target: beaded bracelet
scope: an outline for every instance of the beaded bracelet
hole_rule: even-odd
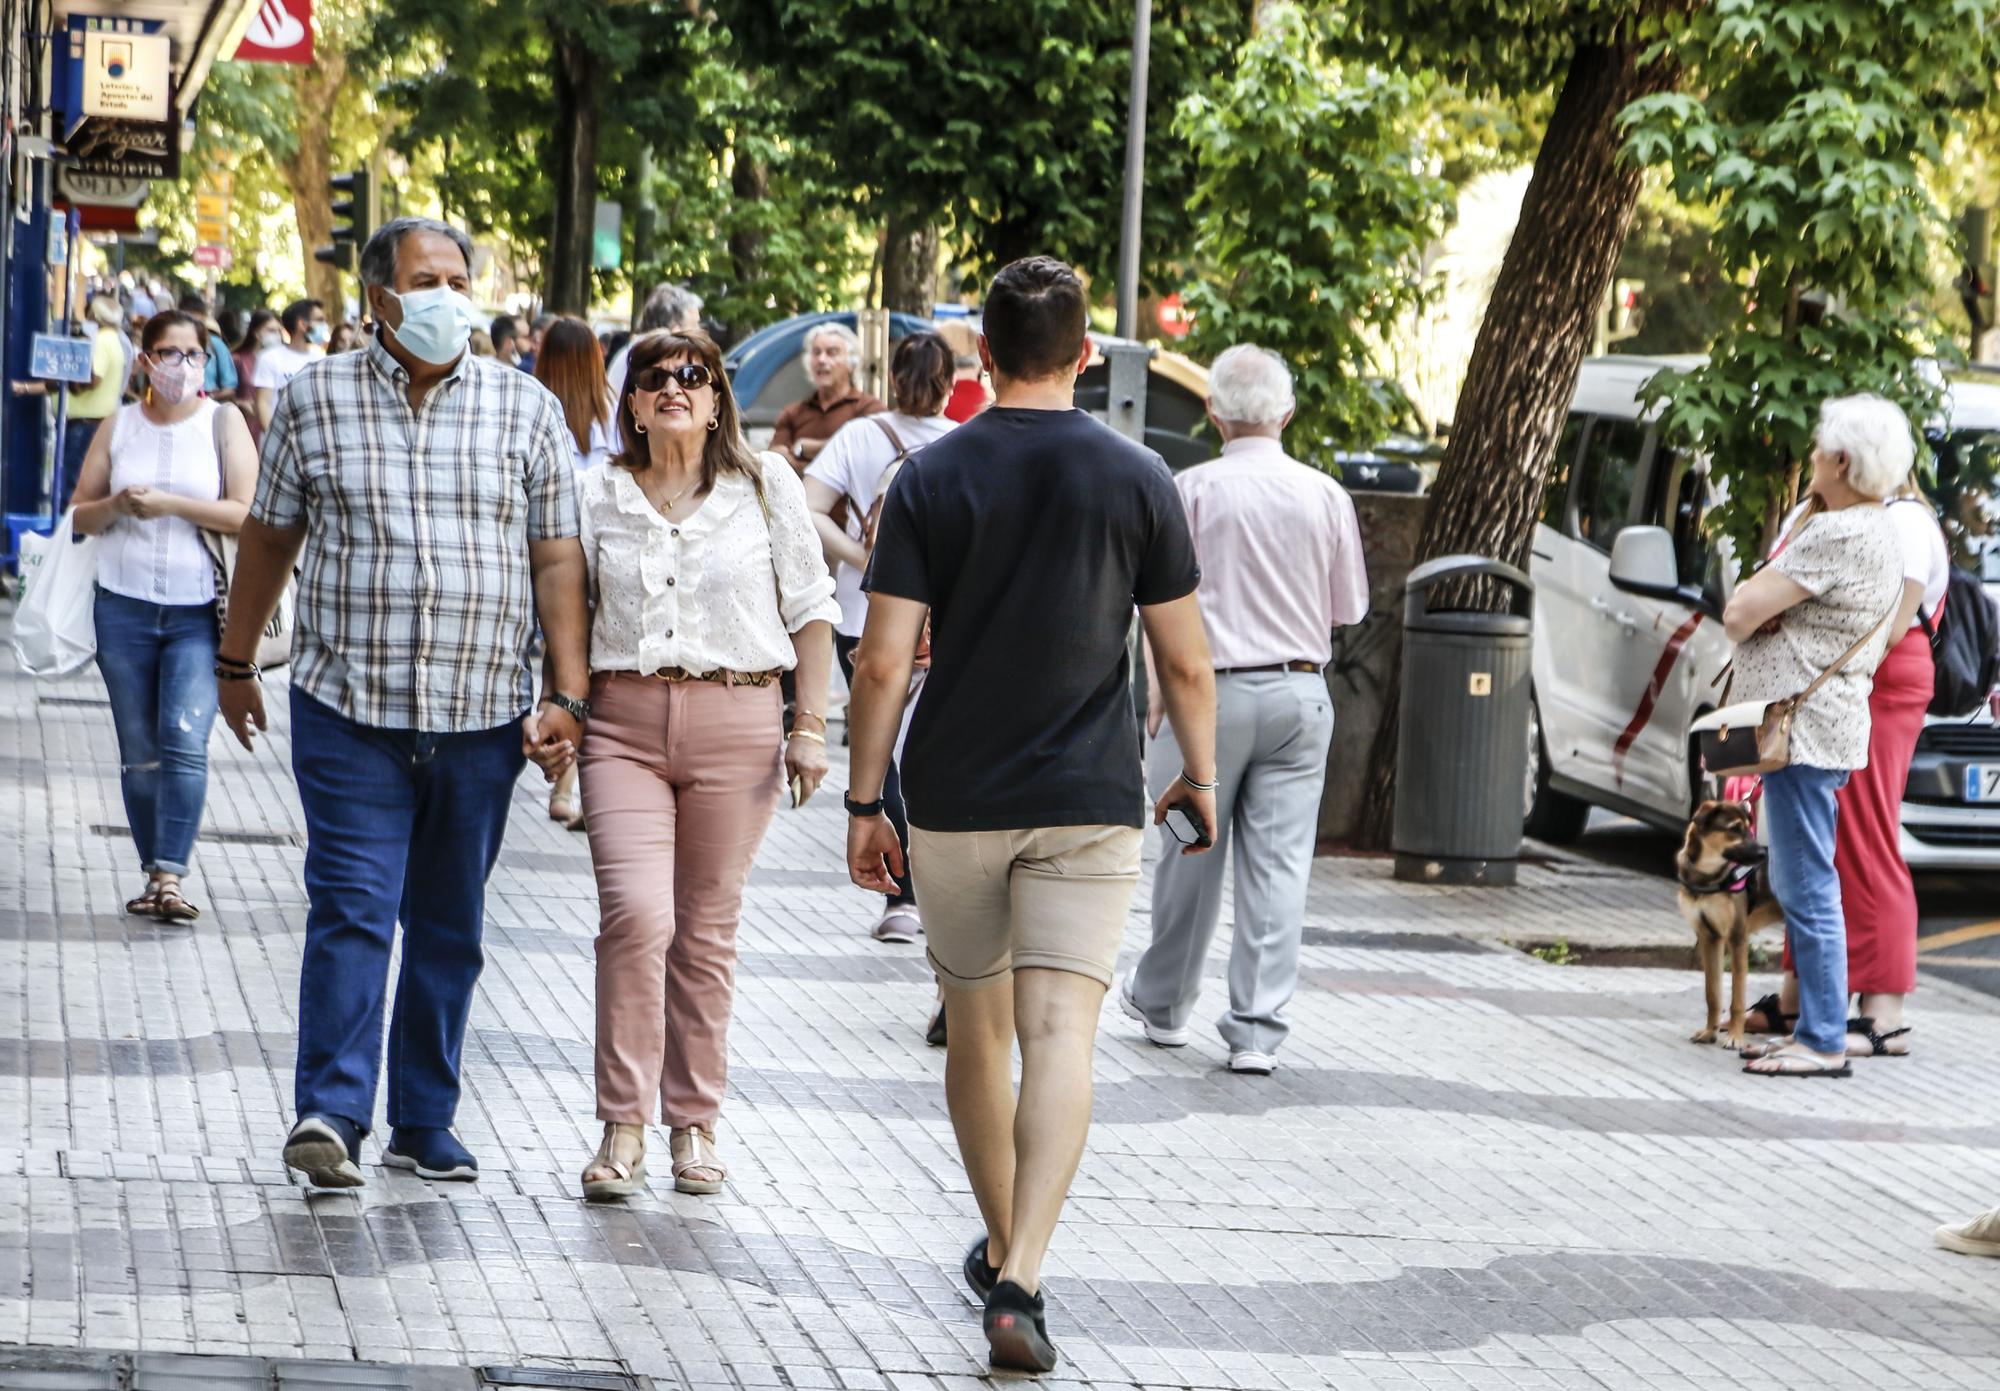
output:
[[[231,670],[218,665],[214,671],[215,678],[220,681],[254,680],[259,676],[259,669],[253,666],[246,670]]]

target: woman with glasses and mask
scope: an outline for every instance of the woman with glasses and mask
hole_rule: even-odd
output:
[[[151,318],[142,329],[140,364],[146,383],[140,403],[124,405],[96,432],[75,495],[74,530],[100,536],[95,614],[97,661],[109,694],[119,747],[121,787],[128,823],[148,885],[126,904],[126,912],[173,922],[194,920],[200,912],[182,893],[206,799],[208,734],[216,712],[217,572],[201,532],[239,533],[256,484],[257,455],[240,413],[200,395],[208,356],[204,327],[186,312],[166,311]]]
[[[583,1175],[583,1194],[591,1199],[627,1198],[645,1183],[645,1126],[664,1113],[676,1190],[714,1194],[727,1176],[714,1139],[724,1091],[738,922],[750,864],[781,796],[801,803],[826,774],[825,717],[837,604],[799,479],[781,455],[750,452],[716,344],[700,331],[661,331],[636,342],[616,412],[620,449],[606,465],[577,475],[582,538],[593,597],[590,716],[580,753],[583,802],[598,887],[596,1091],[603,1141]],[[799,706],[789,739],[783,732],[779,675],[795,668]]]

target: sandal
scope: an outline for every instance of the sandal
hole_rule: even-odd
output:
[[[607,1122],[599,1149],[585,1171],[581,1186],[584,1198],[590,1202],[630,1198],[642,1190],[645,1181],[644,1126]],[[617,1144],[622,1132],[628,1132],[638,1141],[639,1151],[636,1158],[629,1164],[616,1158]],[[607,1169],[613,1177],[592,1179],[590,1173]]]
[[[712,1128],[694,1126],[674,1128],[670,1130],[670,1150],[676,1191],[688,1194],[705,1195],[719,1192],[728,1173],[717,1155]]]
[[[1774,1067],[1760,1067],[1752,1063],[1744,1065],[1743,1071],[1748,1074],[1769,1077],[1845,1079],[1853,1074],[1851,1065],[1844,1057],[1835,1064],[1802,1049],[1786,1049],[1774,1050],[1765,1054],[1762,1060],[1777,1062]]]
[[[1888,1046],[1890,1040],[1911,1034],[1911,1026],[1906,1026],[1884,1033],[1876,1033],[1874,1017],[1863,1016],[1848,1020],[1847,1031],[1850,1035],[1858,1034],[1864,1035],[1870,1044],[1870,1051],[1852,1056],[1891,1057],[1907,1057],[1910,1051],[1907,1045],[1901,1049],[1893,1049]]]
[[[1783,1013],[1778,993],[1771,993],[1759,999],[1746,1010],[1744,1032],[1748,1034],[1790,1034],[1792,1022],[1798,1018],[1797,1013]],[[1750,1027],[1748,1020],[1750,1014],[1762,1015],[1766,1027]]]
[[[148,888],[139,896],[127,901],[125,905],[125,912],[129,915],[148,917],[157,917],[158,901],[158,885],[149,883]]]
[[[200,910],[184,898],[178,884],[162,884],[157,890],[154,916],[163,921],[173,922],[182,921],[194,921],[200,917]]]

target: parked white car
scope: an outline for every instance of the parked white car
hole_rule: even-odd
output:
[[[1688,725],[1721,701],[1713,682],[1730,655],[1719,618],[1736,566],[1702,531],[1703,514],[1713,500],[1704,462],[1662,444],[1637,398],[1646,381],[1663,368],[1688,366],[1691,360],[1607,356],[1585,362],[1558,448],[1531,552],[1537,599],[1526,801],[1528,834],[1559,842],[1580,835],[1591,806],[1602,806],[1675,831],[1683,826],[1704,783]],[[1926,721],[1902,809],[1902,853],[1914,868],[2000,869],[2000,803],[1969,799],[1989,782],[1976,771],[1984,763],[2000,768],[2000,730],[1985,707],[1968,719]],[[1948,421],[1931,433],[1943,477],[1986,472],[1962,466],[2000,453],[2000,374],[1965,373],[1950,378]],[[1994,503],[1981,492],[1951,490],[1948,506],[1975,537],[1994,531]],[[2000,589],[2000,537],[1980,556],[1989,590]]]

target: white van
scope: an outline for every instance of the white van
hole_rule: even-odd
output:
[[[1736,567],[1702,531],[1703,514],[1712,501],[1704,462],[1663,445],[1637,400],[1644,384],[1662,368],[1685,368],[1697,360],[1606,356],[1585,362],[1557,450],[1531,552],[1537,599],[1526,801],[1528,834],[1559,842],[1580,835],[1591,805],[1605,807],[1675,831],[1682,828],[1705,781],[1687,728],[1720,700],[1713,682],[1730,653],[1719,619]],[[2000,766],[2000,731],[1985,707],[1970,719],[1926,722],[1902,807],[1902,853],[1914,868],[2000,869],[2000,804],[1967,800],[1987,780],[1967,772],[1985,761]],[[1991,502],[1965,479],[1987,478],[2000,451],[2000,375],[1967,373],[1950,378],[1949,426],[1933,432],[1946,510],[1980,537],[1993,528]],[[1990,590],[2000,581],[2000,545],[1981,556]],[[1670,548],[1673,575],[1663,574]]]

